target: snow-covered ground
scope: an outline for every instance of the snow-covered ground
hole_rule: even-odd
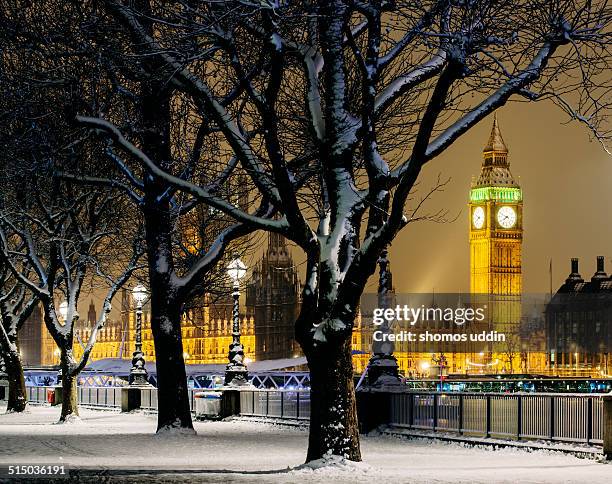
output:
[[[195,424],[198,436],[155,436],[155,415],[125,414],[108,411],[81,410],[82,422],[63,425],[53,425],[59,415],[59,408],[31,406],[27,414],[4,414],[4,408],[0,407],[0,465],[33,463],[42,464],[64,463],[72,467],[104,470],[111,470],[110,482],[259,482],[282,483],[317,482],[370,482],[417,483],[460,482],[524,482],[537,483],[570,482],[595,484],[612,482],[612,465],[555,452],[512,449],[497,450],[424,440],[408,440],[391,437],[362,437],[363,463],[344,462],[335,459],[323,466],[302,466],[307,443],[307,432],[303,429],[278,426],[251,421],[199,422]]]

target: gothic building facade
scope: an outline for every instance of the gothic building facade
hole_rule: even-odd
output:
[[[251,316],[255,323],[255,359],[269,359],[290,358],[301,354],[298,344],[295,339],[295,324],[300,308],[301,285],[299,280],[298,273],[288,249],[286,240],[280,234],[270,233],[268,246],[266,252],[253,270],[252,276],[246,288],[246,302],[247,314]]]
[[[245,304],[241,304],[241,342],[244,348],[246,362],[269,359],[291,358],[302,354],[294,337],[294,324],[299,311],[301,288],[297,270],[288,249],[286,240],[276,234],[270,234],[266,251],[254,268],[245,286]],[[182,335],[185,361],[189,364],[227,364],[228,349],[232,339],[232,297],[222,298],[206,295],[183,314]],[[134,351],[135,313],[131,303],[128,291],[124,288],[121,298],[121,319],[108,322],[100,332],[91,356],[93,360],[104,358],[120,358],[129,359]],[[75,330],[74,356],[80,356],[96,319],[95,310],[91,302],[87,320],[80,321]],[[146,360],[151,361],[155,359],[154,343],[151,329],[149,307],[145,304],[143,309],[142,334],[142,345]]]

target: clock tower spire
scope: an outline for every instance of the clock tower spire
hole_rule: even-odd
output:
[[[522,291],[522,250],[523,228],[522,208],[523,204],[522,190],[512,175],[508,157],[509,151],[501,133],[496,115],[489,138],[483,150],[483,160],[480,173],[470,189],[469,212],[470,266],[470,292],[479,294],[502,295],[520,295]]]

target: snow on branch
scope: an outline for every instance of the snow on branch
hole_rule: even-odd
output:
[[[194,97],[195,102],[202,105],[204,112],[210,114],[226,137],[227,141],[243,164],[245,170],[249,172],[256,185],[266,197],[275,202],[281,202],[275,187],[270,184],[266,171],[244,137],[233,117],[217,99],[207,84],[200,78],[185,67],[183,63],[176,59],[160,46],[147,34],[130,9],[114,1],[107,2],[113,13],[118,14],[123,23],[129,27],[131,31],[141,39],[144,46],[149,50],[150,54],[158,57],[165,62],[174,73],[171,80],[178,89],[184,90]]]
[[[237,220],[247,224],[251,224],[259,228],[281,232],[288,227],[285,220],[268,220],[245,212],[238,207],[228,202],[224,199],[212,193],[207,189],[196,185],[186,180],[168,173],[162,169],[144,153],[127,140],[115,126],[108,121],[96,118],[77,116],[77,120],[84,125],[104,132],[127,152],[142,163],[148,171],[185,192],[203,201],[209,205],[230,215]]]
[[[90,335],[79,362],[71,369],[72,375],[77,375],[86,365],[97,339],[100,330],[104,327],[112,308],[112,300],[117,293],[126,283],[130,278],[134,272],[142,267],[139,262],[144,252],[144,247],[136,237],[132,245],[132,254],[129,261],[118,277],[111,278],[111,283],[103,302],[101,313],[91,331]]]

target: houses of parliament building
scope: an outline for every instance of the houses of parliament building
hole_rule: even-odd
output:
[[[294,325],[300,306],[301,288],[297,270],[288,249],[285,239],[272,233],[268,238],[268,246],[263,256],[255,266],[245,288],[246,300],[241,313],[241,338],[247,362],[269,359],[291,358],[301,354],[299,347],[294,338]],[[200,302],[183,314],[182,335],[185,361],[189,364],[227,364],[229,346],[232,340],[232,298],[211,300],[206,294]],[[129,292],[125,287],[121,293],[121,319],[109,320],[99,334],[90,357],[92,361],[107,358],[131,359],[135,343],[135,313]],[[20,347],[26,366],[45,366],[59,364],[59,354],[54,343],[45,326],[39,309],[23,327],[20,336]],[[98,316],[92,300],[88,309],[87,318],[79,321],[75,329],[73,350],[76,358],[80,357]],[[142,348],[147,361],[155,361],[155,355],[148,306],[143,307],[142,334]]]

